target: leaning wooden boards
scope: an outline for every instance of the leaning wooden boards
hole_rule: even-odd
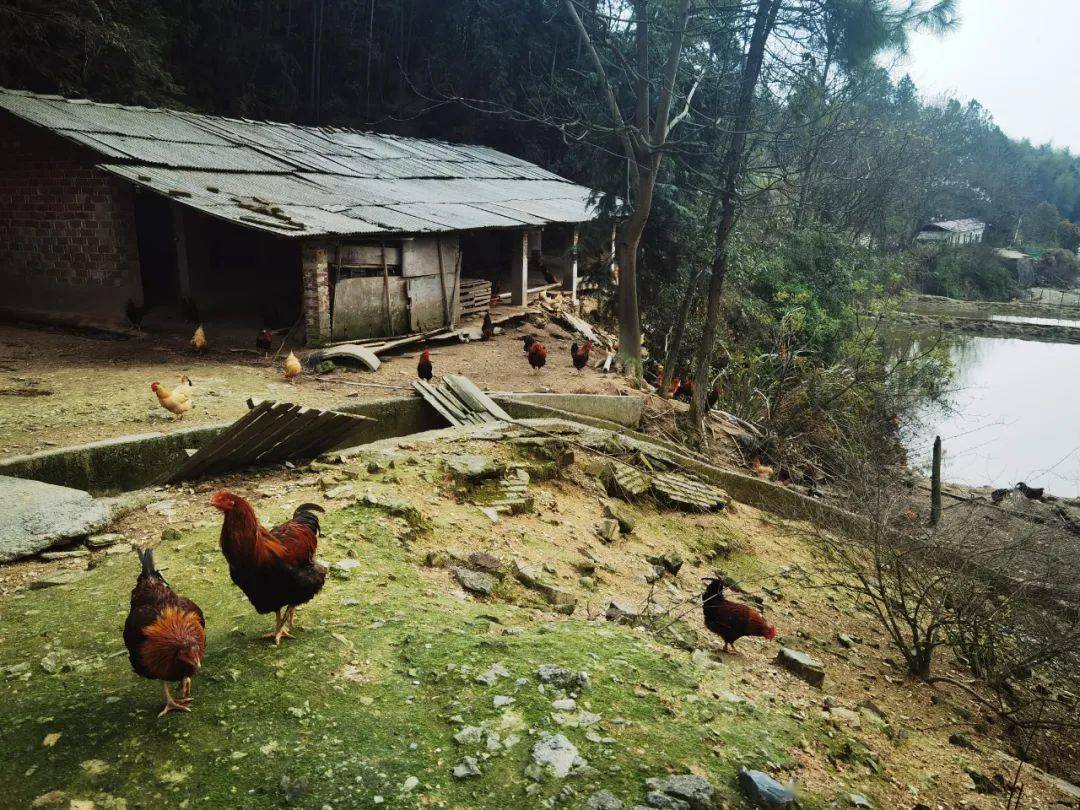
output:
[[[289,403],[261,402],[257,404],[249,400],[250,411],[189,457],[186,462],[168,476],[166,482],[186,480],[254,465],[312,458],[327,451],[357,443],[363,438],[365,423],[372,420],[367,417],[305,407]]]

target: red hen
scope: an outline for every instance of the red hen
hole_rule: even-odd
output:
[[[433,366],[430,357],[430,350],[425,349],[422,353],[417,366],[417,374],[419,379],[426,381],[430,381],[433,376]]]
[[[702,598],[704,621],[707,628],[721,637],[725,643],[724,650],[733,649],[734,642],[743,636],[759,636],[771,641],[776,635],[776,628],[768,624],[759,612],[745,605],[727,600],[723,594],[723,581],[716,577],[702,580],[708,583]]]
[[[589,359],[589,354],[592,346],[591,341],[587,341],[580,349],[576,342],[572,344],[571,351],[573,367],[580,372],[586,367]]]
[[[124,626],[123,636],[133,670],[143,678],[163,680],[166,702],[159,718],[171,711],[189,711],[192,677],[199,671],[206,646],[204,616],[199,607],[191,600],[176,594],[155,567],[152,549],[139,550],[142,569],[131,595],[130,610]],[[169,681],[180,682],[182,692],[181,697],[175,700],[169,690]]]
[[[537,372],[545,365],[547,353],[545,347],[538,341],[534,341],[528,348],[527,358],[530,366]]]
[[[242,590],[258,613],[276,612],[275,630],[264,635],[279,645],[282,637],[292,637],[289,631],[294,624],[296,607],[309,601],[320,591],[325,582],[326,568],[314,562],[320,526],[316,511],[325,512],[321,506],[309,503],[298,506],[290,520],[269,531],[261,526],[250,504],[239,496],[222,489],[211,498],[211,504],[225,514],[219,544],[228,563],[232,581]]]

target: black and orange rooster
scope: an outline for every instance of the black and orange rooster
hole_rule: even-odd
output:
[[[572,362],[575,369],[580,373],[586,366],[589,359],[589,354],[592,346],[591,341],[586,341],[584,345],[579,348],[578,344],[574,342],[571,347]]]
[[[724,650],[733,650],[733,643],[743,636],[759,636],[771,641],[776,635],[776,628],[768,624],[759,612],[748,606],[727,600],[723,594],[723,580],[717,577],[703,578],[707,585],[703,597],[703,612],[705,626],[724,640]]]
[[[675,389],[673,396],[675,399],[689,403],[693,399],[695,387],[693,380],[688,380],[684,381],[680,381],[680,385]]]
[[[491,312],[484,312],[484,321],[480,326],[480,340],[491,340],[495,335],[495,325],[491,321]]]
[[[158,716],[163,716],[172,711],[190,711],[192,677],[199,671],[206,646],[204,616],[199,607],[191,600],[176,594],[155,567],[152,549],[139,550],[142,569],[132,593],[130,610],[124,626],[123,636],[133,670],[141,677],[163,681],[166,700],[165,706]],[[169,691],[169,681],[180,683],[181,696],[175,699]]]
[[[527,357],[529,364],[538,374],[540,370],[545,364],[547,353],[545,347],[538,341],[534,340],[528,350]]]
[[[258,334],[255,341],[257,349],[264,353],[264,359],[266,358],[273,345],[273,333],[268,329],[262,329]]]
[[[669,388],[668,392],[668,396],[673,398],[680,389],[682,385],[681,377],[675,376],[672,381]]]
[[[532,346],[536,341],[535,336],[531,335],[526,335],[521,338],[523,342],[523,351],[527,354],[530,350]]]
[[[426,381],[430,381],[433,377],[433,365],[430,358],[431,358],[430,350],[425,349],[422,353],[417,365],[417,374],[419,379]]]
[[[220,539],[220,547],[229,565],[231,580],[242,590],[258,613],[276,612],[275,629],[262,637],[273,638],[277,647],[283,637],[293,638],[289,631],[294,624],[296,607],[309,601],[320,591],[325,582],[326,568],[314,561],[320,525],[316,512],[326,511],[320,506],[306,502],[296,508],[291,519],[269,531],[261,526],[250,504],[241,497],[222,489],[212,497],[211,504],[225,514]]]

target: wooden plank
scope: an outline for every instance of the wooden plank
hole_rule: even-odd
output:
[[[463,422],[471,421],[469,409],[453,396],[447,390],[429,385],[428,387],[431,395],[439,400],[441,404]]]
[[[249,436],[243,444],[235,447],[231,454],[231,460],[238,466],[243,466],[255,462],[261,452],[275,444],[280,436],[285,435],[292,425],[294,415],[302,410],[302,406],[284,403],[275,407],[274,412],[278,414],[278,418],[272,422],[263,420],[254,428],[255,432],[249,432]]]
[[[511,418],[504,410],[468,378],[463,375],[449,374],[444,376],[446,383],[465,404],[473,411],[485,412],[500,420],[510,422]]]
[[[298,444],[289,451],[289,457],[299,459],[312,457],[332,446],[337,437],[342,436],[352,427],[351,415],[335,412],[324,412],[324,418],[306,428],[298,439]]]
[[[211,457],[204,459],[203,464],[196,474],[205,475],[222,468],[222,463],[229,462],[230,466],[237,468],[249,462],[249,456],[244,454],[257,442],[259,436],[279,422],[290,419],[289,411],[291,407],[287,403],[284,407],[276,405],[264,412],[261,418],[237,430],[230,430],[221,445]]]
[[[267,433],[263,442],[254,449],[253,461],[260,463],[268,463],[288,458],[288,446],[297,434],[305,430],[308,424],[318,421],[323,413],[317,409],[305,408],[300,408],[293,413],[291,418]]]
[[[455,416],[448,410],[444,406],[434,395],[429,392],[430,387],[420,380],[413,381],[413,387],[424,400],[430,405],[453,426],[462,426],[463,422]]]
[[[219,450],[228,442],[229,436],[233,431],[242,429],[260,419],[269,411],[274,403],[267,401],[260,404],[252,409],[239,420],[216,437],[172,473],[171,477],[167,480],[174,481],[191,476],[194,471],[202,467],[204,463],[220,455]]]

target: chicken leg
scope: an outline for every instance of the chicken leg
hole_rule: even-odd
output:
[[[190,712],[190,708],[186,704],[192,699],[188,696],[190,692],[190,679],[185,679],[186,683],[184,687],[186,695],[177,700],[173,698],[170,692],[168,682],[163,682],[164,690],[166,698],[166,704],[158,716],[159,718],[164,716],[171,711],[179,711]]]
[[[286,617],[283,617],[281,608],[274,613],[276,613],[275,630],[262,635],[262,638],[273,638],[276,647],[280,647],[282,637],[293,638],[286,624]]]

